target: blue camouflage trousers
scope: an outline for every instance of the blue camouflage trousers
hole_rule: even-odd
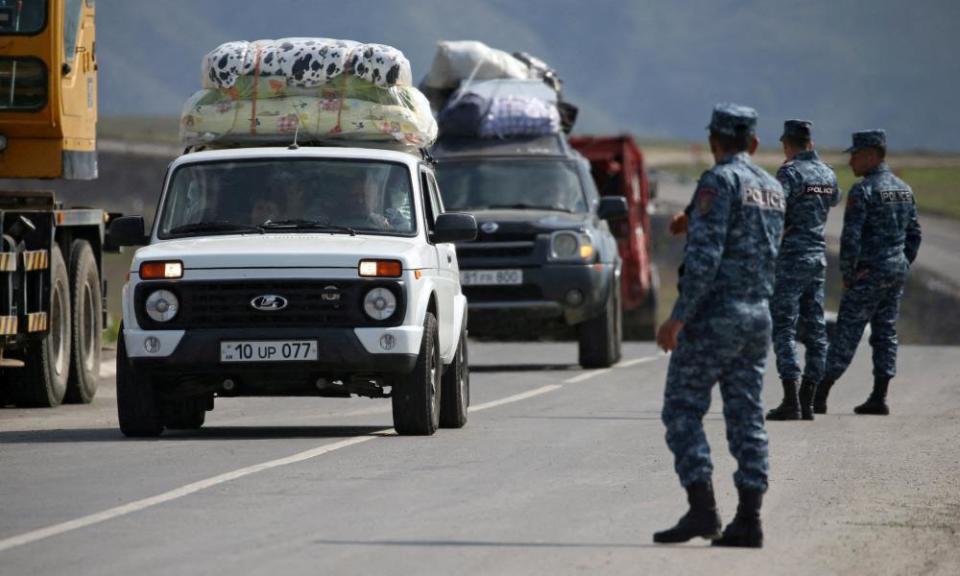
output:
[[[825,267],[811,269],[778,267],[774,294],[770,304],[773,327],[773,343],[780,379],[786,381],[798,381],[802,378],[795,341],[798,335],[805,348],[805,363],[802,375],[804,380],[818,383],[823,379],[828,351],[828,343],[824,313],[824,299]]]
[[[843,293],[837,319],[836,333],[830,345],[827,359],[826,378],[831,381],[837,381],[847,369],[855,353],[867,323],[871,326],[870,344],[873,351],[874,377],[893,378],[896,374],[896,360],[898,345],[896,326],[905,280],[903,275],[881,275],[875,274],[859,279]]]
[[[675,469],[683,486],[711,479],[713,468],[709,446],[703,428],[703,418],[710,407],[713,385],[719,382],[729,450],[739,464],[734,479],[736,486],[766,491],[768,480],[768,442],[764,424],[764,412],[761,396],[766,357],[770,339],[771,325],[767,302],[757,303],[738,303],[724,305],[725,310],[713,310],[708,317],[697,316],[680,331],[677,347],[670,358],[662,414],[662,420],[666,428],[666,441],[675,459]]]

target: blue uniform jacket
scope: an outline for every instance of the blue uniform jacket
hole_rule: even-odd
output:
[[[715,302],[759,302],[768,300],[773,291],[774,271],[782,232],[785,203],[783,190],[779,182],[765,171],[752,163],[748,154],[739,153],[720,162],[701,176],[691,207],[679,297],[670,317],[687,323],[704,313]]]
[[[815,150],[802,152],[781,166],[776,177],[783,187],[786,198],[786,210],[784,224],[784,234],[781,244],[779,258],[781,268],[785,264],[795,267],[826,269],[826,253],[825,230],[829,209],[839,203],[841,195],[836,176],[832,169],[821,161]]]
[[[858,277],[872,274],[900,276],[905,274],[910,265],[916,258],[921,241],[921,230],[918,220],[916,202],[911,188],[892,173],[887,164],[882,164],[867,174],[850,189],[845,210],[840,255],[840,268],[844,281],[850,286]]]

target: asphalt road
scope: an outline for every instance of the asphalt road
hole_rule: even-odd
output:
[[[761,551],[711,549],[701,542],[669,547],[651,545],[651,532],[671,525],[686,508],[658,418],[667,359],[648,345],[628,344],[622,364],[608,371],[582,371],[572,364],[574,344],[472,344],[473,410],[466,428],[422,438],[392,436],[388,401],[315,399],[221,399],[200,432],[167,433],[157,440],[125,440],[116,428],[114,379],[106,371],[95,403],[48,410],[0,409],[0,575],[55,574],[233,574],[958,574],[960,567],[960,453],[955,444],[960,425],[960,365],[954,348],[906,347],[901,352],[901,375],[891,387],[891,417],[856,417],[849,412],[869,391],[869,349],[860,350],[850,374],[837,385],[829,414],[812,423],[771,423],[771,488],[763,511],[768,545]],[[726,451],[717,393],[706,422],[716,464],[715,481],[725,522],[734,514],[733,461]],[[767,404],[780,399],[773,372],[767,371]]]

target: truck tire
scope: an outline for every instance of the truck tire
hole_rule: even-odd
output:
[[[71,355],[71,324],[69,279],[66,266],[60,248],[54,244],[50,256],[50,272],[51,284],[47,334],[42,339],[26,346],[24,352],[25,367],[16,370],[15,383],[11,395],[13,402],[22,407],[54,407],[59,405],[66,395]]]
[[[468,357],[467,333],[464,329],[461,334],[453,363],[447,369],[442,378],[442,388],[440,410],[440,426],[444,428],[462,428],[467,423],[470,400],[470,379]]]
[[[433,435],[439,426],[439,418],[441,399],[442,366],[439,351],[437,320],[433,314],[428,312],[425,319],[422,342],[415,368],[409,375],[398,377],[392,391],[392,408],[395,431],[401,435]]]
[[[595,318],[583,322],[577,325],[578,332],[579,364],[585,368],[605,368],[611,366],[620,360],[621,354],[622,332],[622,320],[621,299],[619,285],[614,284],[603,311]]]
[[[651,270],[651,278],[650,289],[644,302],[637,308],[624,313],[624,339],[632,341],[652,341],[656,339],[657,323],[657,314],[659,303],[660,282],[658,270],[655,265]]]
[[[149,378],[134,367],[127,356],[123,334],[123,327],[121,326],[118,342],[116,383],[117,392],[118,419],[121,432],[128,437],[157,437],[164,429],[158,404],[156,400],[153,384]]]
[[[90,403],[96,394],[100,370],[102,329],[102,305],[100,276],[92,248],[86,240],[76,240],[72,245],[70,270],[72,303],[71,366],[65,399],[67,403]]]

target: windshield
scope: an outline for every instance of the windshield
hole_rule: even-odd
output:
[[[46,0],[0,0],[0,35],[7,35],[16,34],[31,35],[36,34],[44,29],[46,21]]]
[[[164,203],[158,234],[161,238],[217,234],[298,231],[306,230],[351,233],[367,233],[410,236],[416,233],[411,180],[407,166],[387,162],[320,159],[234,161],[188,164],[177,169],[172,176]]]
[[[441,162],[437,173],[442,197],[446,208],[453,211],[473,211],[502,208],[531,209],[541,209],[580,213],[587,209],[579,174],[574,163],[563,160],[535,160],[531,159],[515,160],[484,159],[480,160],[455,160]]]

